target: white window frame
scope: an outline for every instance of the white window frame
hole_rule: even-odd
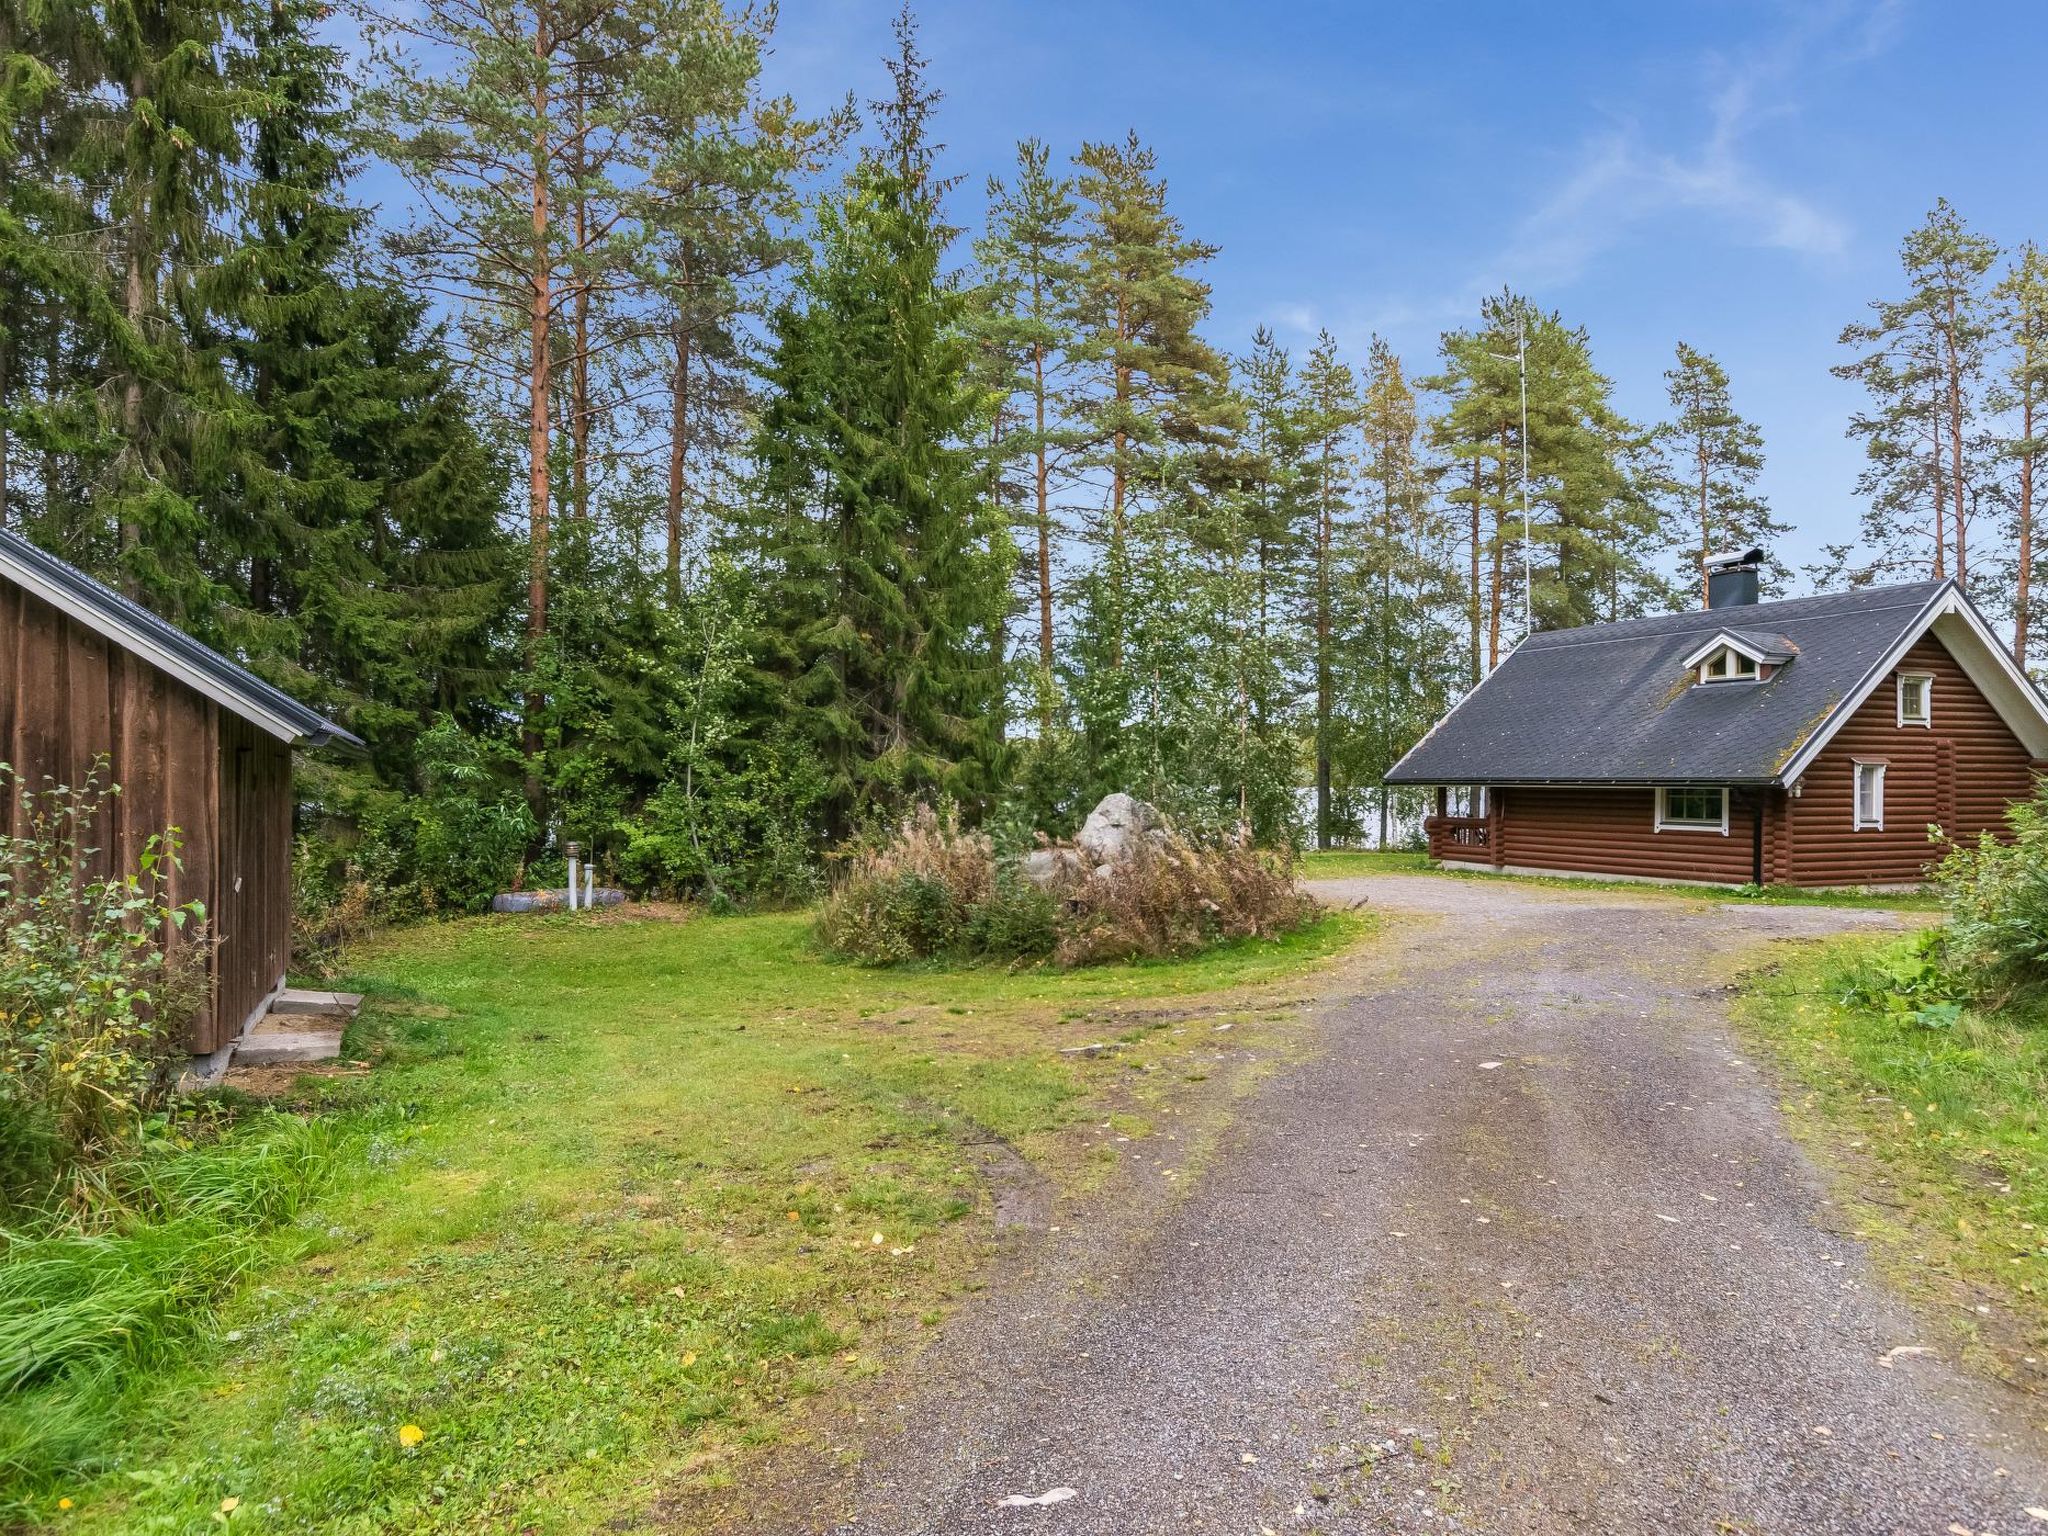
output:
[[[1880,759],[1853,759],[1852,764],[1852,817],[1854,830],[1884,830],[1884,787],[1888,762]],[[1862,786],[1866,769],[1874,771],[1874,819],[1865,819],[1863,806]]]
[[[1661,833],[1665,831],[1715,833],[1725,836],[1729,835],[1729,815],[1730,793],[1726,786],[1697,785],[1679,785],[1675,786],[1659,786],[1655,791],[1653,831]],[[1673,789],[1689,791],[1719,792],[1719,822],[1682,820],[1676,821],[1669,818],[1668,798]]]
[[[1921,672],[1899,672],[1896,682],[1897,723],[1900,728],[1912,726],[1932,729],[1932,688],[1935,679],[1932,674]],[[1923,716],[1917,719],[1907,717],[1905,706],[1907,683],[1915,680],[1922,685]]]
[[[1701,683],[1712,684],[1760,681],[1762,676],[1761,662],[1732,646],[1722,646],[1700,663],[1699,678]]]

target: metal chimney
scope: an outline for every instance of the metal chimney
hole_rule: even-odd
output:
[[[1756,605],[1760,597],[1759,571],[1765,557],[1763,549],[1758,548],[1743,552],[1709,556],[1705,563],[1707,582],[1707,606],[1709,610]]]

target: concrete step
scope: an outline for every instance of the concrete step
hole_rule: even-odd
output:
[[[318,1063],[339,1057],[342,1035],[339,1029],[301,1028],[288,1027],[273,1018],[266,1018],[235,1046],[232,1064],[236,1067]]]
[[[272,1001],[270,1015],[309,1015],[351,1018],[358,1012],[363,1000],[362,995],[319,990],[286,988]]]

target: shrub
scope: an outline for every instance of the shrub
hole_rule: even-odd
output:
[[[1947,962],[1980,998],[1997,1003],[2048,985],[2048,784],[2030,800],[2013,804],[2006,814],[2009,842],[1985,832],[1975,844],[1954,844],[1936,867],[1933,875],[1949,917],[1943,942]]]
[[[1067,904],[1055,957],[1066,965],[1189,954],[1215,943],[1242,938],[1269,938],[1301,926],[1315,916],[1318,904],[1295,886],[1288,860],[1231,837],[1201,846],[1170,835],[1157,844],[1137,839],[1131,858],[1100,873],[1072,867],[1056,888]]]
[[[179,847],[174,831],[150,837],[132,872],[102,873],[96,869],[95,828],[118,787],[101,784],[97,766],[82,785],[30,789],[0,763],[0,790],[18,797],[18,832],[0,838],[0,1202],[37,1203],[90,1164],[128,1147],[169,1087],[166,1062],[183,1025],[205,998],[204,949],[198,938],[199,903],[173,904],[168,891]],[[167,953],[167,932],[192,928],[188,940]]]
[[[820,920],[820,935],[827,948],[868,965],[884,965],[965,952],[976,913],[989,903],[997,888],[997,866],[992,844],[984,834],[960,830],[954,810],[942,817],[922,805],[887,840],[856,850],[846,877],[828,899]]]
[[[1313,918],[1317,904],[1297,889],[1286,861],[1231,838],[1202,846],[1172,835],[1135,841],[1131,858],[1098,872],[1074,849],[1050,848],[1052,872],[1044,888],[1024,876],[1016,862],[999,858],[988,835],[960,830],[955,816],[920,808],[886,840],[857,851],[847,876],[830,897],[820,921],[820,935],[827,948],[868,965],[887,965],[921,957],[1051,959],[1065,966],[1189,954],[1215,943],[1238,938],[1276,936]]]

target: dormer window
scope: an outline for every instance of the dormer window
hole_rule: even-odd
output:
[[[1759,675],[1759,663],[1755,658],[1728,647],[1722,647],[1712,654],[1701,666],[1700,677],[1703,682],[1743,680],[1755,680]]]
[[[1703,685],[1725,685],[1768,681],[1780,667],[1792,660],[1797,651],[1790,641],[1775,635],[1747,631],[1723,630],[1687,656],[1683,664],[1695,671],[1697,683]]]

